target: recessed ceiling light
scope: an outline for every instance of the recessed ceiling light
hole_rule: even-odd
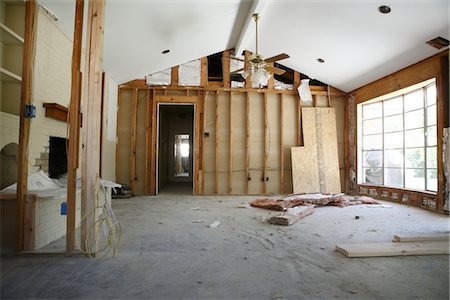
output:
[[[325,60],[321,58],[317,58],[317,61],[320,63],[324,63],[325,61]]]
[[[387,14],[391,12],[391,8],[389,6],[383,5],[378,7],[379,12],[383,14]]]
[[[166,54],[170,52],[170,51],[171,50],[167,49],[163,51],[162,50],[162,54]]]

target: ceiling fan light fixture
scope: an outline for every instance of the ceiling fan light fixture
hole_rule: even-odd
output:
[[[251,75],[251,72],[247,70],[245,71],[242,73],[241,72],[241,76],[245,79],[249,78],[247,77]]]
[[[252,75],[252,85],[258,87],[267,85],[268,81],[268,80],[271,76],[272,75],[263,68],[258,68]]]

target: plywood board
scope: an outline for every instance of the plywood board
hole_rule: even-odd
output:
[[[304,108],[302,110],[302,122],[304,143],[304,147],[295,147],[291,148],[293,188],[293,193],[316,192],[332,192],[337,193],[341,192],[341,186],[340,179],[336,129],[335,112],[333,108]]]
[[[449,241],[450,239],[450,233],[439,233],[437,234],[433,234],[413,235],[394,235],[393,241],[396,242],[415,242],[436,241]]]
[[[346,244],[336,245],[336,251],[340,252],[348,257],[371,257],[394,256],[424,255],[442,255],[449,254],[449,246],[448,242],[410,242],[408,243],[375,243],[353,244]]]

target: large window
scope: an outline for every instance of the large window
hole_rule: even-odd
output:
[[[434,81],[427,83],[410,91],[381,100],[358,104],[358,183],[419,190],[437,191],[437,134],[436,86]]]

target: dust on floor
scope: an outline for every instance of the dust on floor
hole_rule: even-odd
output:
[[[257,197],[225,196],[200,197],[172,195],[113,200],[113,207],[124,229],[119,258],[95,261],[87,258],[5,256],[1,258],[1,298],[74,298],[79,299],[108,298],[135,299],[139,298],[172,299],[335,299],[449,299],[449,256],[421,256],[378,258],[347,258],[334,250],[337,243],[388,242],[396,234],[415,234],[449,231],[449,217],[386,201],[387,206],[371,207],[367,205],[344,207],[319,207],[314,214],[289,227],[267,224],[266,219],[280,212],[256,208],[245,208],[247,203]],[[221,222],[215,229],[208,226],[216,220]]]

